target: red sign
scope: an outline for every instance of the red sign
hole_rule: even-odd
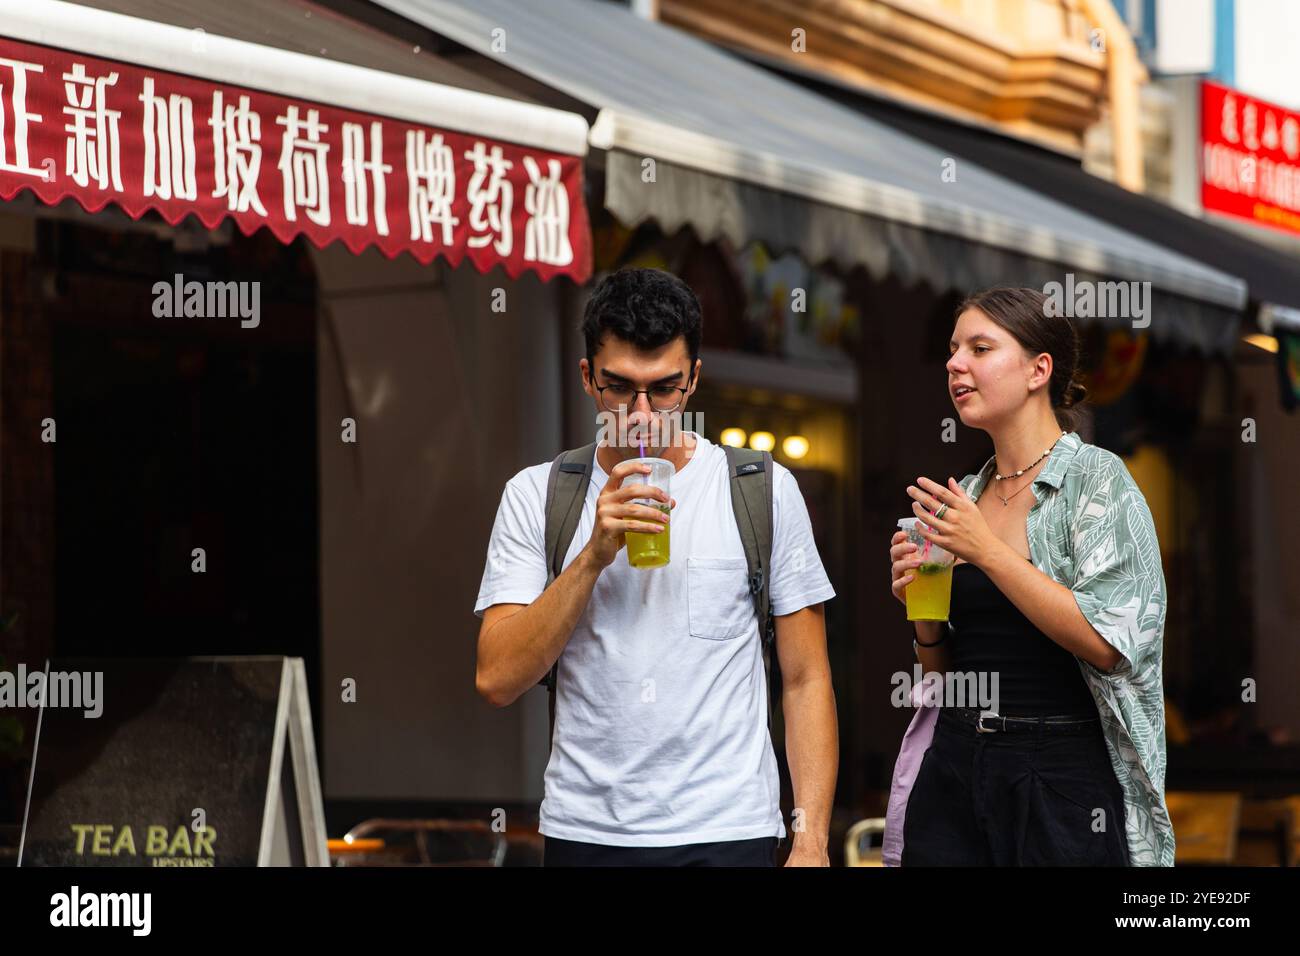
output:
[[[1202,84],[1202,147],[1201,164],[1202,206],[1207,210],[1222,213],[1294,233],[1300,233],[1300,112],[1289,110],[1205,80]]]
[[[561,273],[583,283],[591,274],[591,242],[583,195],[581,158],[410,123],[0,38],[0,198],[9,199],[26,188],[51,205],[71,195],[90,213],[112,201],[136,219],[152,208],[173,225],[192,213],[209,229],[229,216],[246,235],[265,225],[284,243],[301,233],[321,248],[339,239],[354,253],[373,245],[390,258],[407,251],[424,264],[441,255],[454,266],[466,257],[483,273],[500,264],[512,278],[529,269],[545,280]]]

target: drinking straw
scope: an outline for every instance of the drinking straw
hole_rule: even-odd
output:
[[[928,539],[926,539],[922,555],[923,562],[928,557],[931,546],[933,542]],[[928,513],[933,514],[929,509],[926,509]]]

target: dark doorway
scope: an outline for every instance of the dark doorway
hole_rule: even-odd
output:
[[[163,235],[42,222],[38,246],[51,333],[54,409],[55,655],[64,656],[174,657],[205,654],[282,654],[304,657],[319,736],[319,577],[315,281],[305,247],[282,245],[264,231],[246,238],[236,232],[215,244],[206,232],[182,242]],[[188,281],[260,282],[258,327],[242,327],[239,317],[156,317],[154,284],[173,281],[178,272]],[[203,548],[206,570],[193,570],[195,548]]]

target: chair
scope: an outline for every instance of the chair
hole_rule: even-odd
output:
[[[1300,795],[1285,797],[1285,801],[1292,813],[1291,865],[1300,865]]]
[[[503,865],[507,847],[506,834],[494,831],[486,822],[471,820],[420,820],[375,818],[365,821],[349,830],[343,839],[346,844],[359,845],[359,849],[331,855],[336,866],[409,866],[442,867],[479,866],[499,867]]]
[[[1237,849],[1233,862],[1234,866],[1295,866],[1295,813],[1287,799],[1248,800],[1243,803]]]
[[[1166,793],[1166,801],[1175,835],[1175,865],[1189,865],[1206,864],[1230,865],[1236,855],[1242,808],[1242,797],[1240,793],[1171,791]]]
[[[846,866],[852,867],[861,866],[870,866],[883,867],[882,846],[871,846],[871,837],[875,835],[883,836],[886,819],[882,817],[861,819],[849,829],[845,838],[845,856]]]
[[[1300,866],[1300,796],[1287,796],[1286,805],[1291,807],[1291,866]]]

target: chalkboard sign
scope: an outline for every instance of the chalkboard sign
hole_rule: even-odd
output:
[[[18,866],[175,866],[328,865],[322,803],[303,663],[299,657],[226,657],[167,660],[63,659],[47,663]]]

